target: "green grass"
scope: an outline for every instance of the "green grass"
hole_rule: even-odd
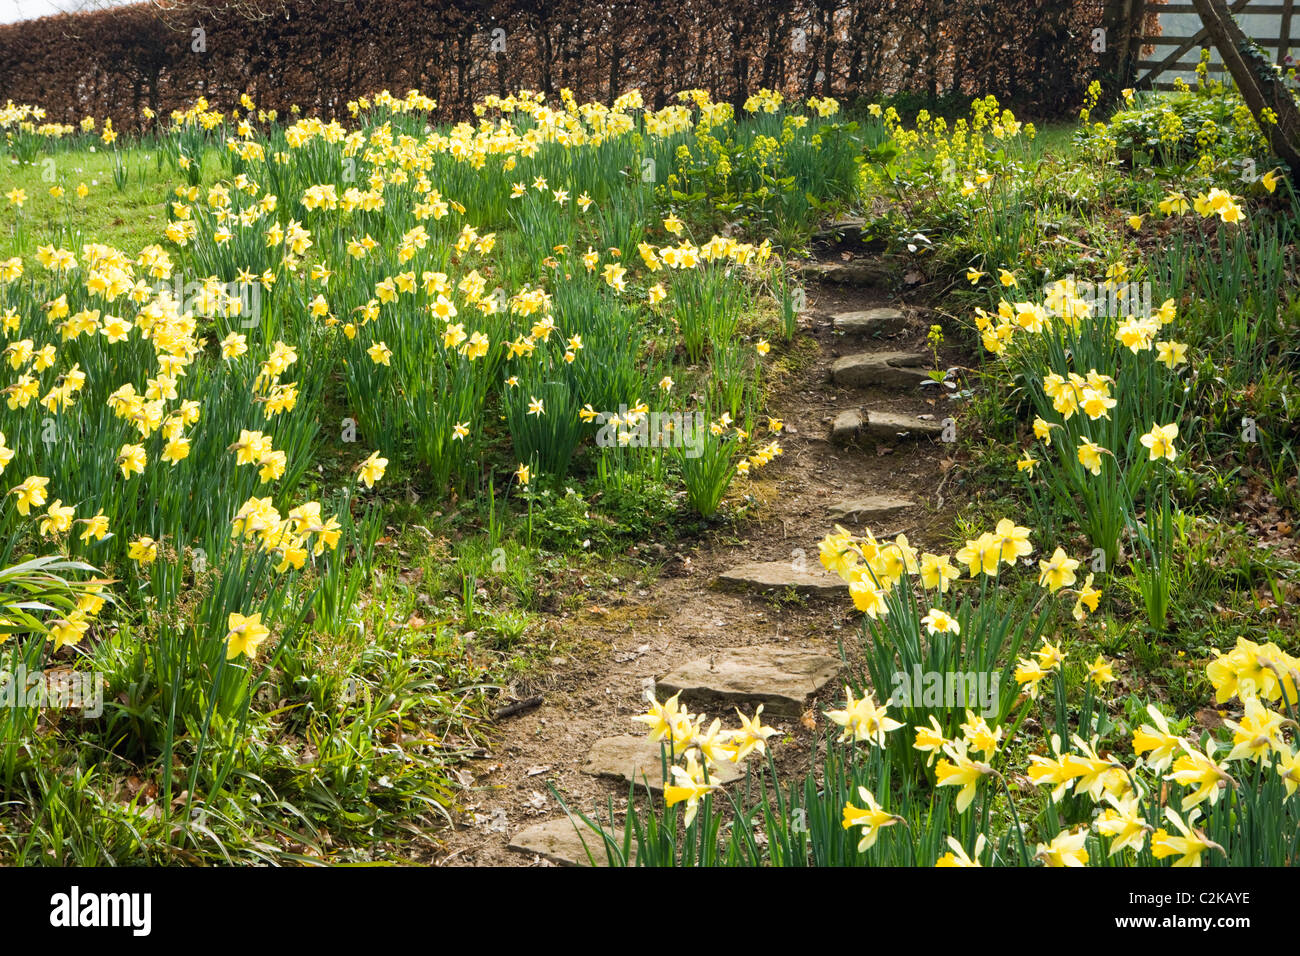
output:
[[[10,155],[0,162],[0,203],[11,208],[4,196],[17,187],[25,190],[28,198],[21,210],[22,231],[21,242],[12,223],[0,232],[0,256],[32,254],[36,244],[50,243],[76,249],[84,242],[99,242],[134,251],[157,241],[167,221],[166,204],[174,199],[175,180],[158,164],[159,152],[155,146],[128,146],[120,149],[100,146],[94,150],[59,151],[22,166]],[[114,167],[118,158],[125,170],[125,182],[120,190],[114,181]],[[207,161],[205,187],[217,179],[216,163]],[[83,182],[90,191],[84,199],[77,196],[76,188]],[[63,187],[64,195],[57,199],[48,192],[52,186]]]

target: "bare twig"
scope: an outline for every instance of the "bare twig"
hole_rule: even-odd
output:
[[[522,714],[540,706],[544,701],[543,696],[535,696],[509,704],[493,711],[491,715],[492,720],[496,721]]]

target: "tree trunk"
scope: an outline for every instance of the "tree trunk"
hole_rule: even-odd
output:
[[[834,60],[837,47],[836,38],[834,31],[836,6],[833,5],[827,8],[825,16],[825,36],[822,67],[823,79],[821,93],[823,97],[829,96],[833,88]]]

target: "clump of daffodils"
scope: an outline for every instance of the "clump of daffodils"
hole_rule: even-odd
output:
[[[1089,829],[1109,840],[1110,857],[1127,850],[1138,854],[1148,846],[1155,860],[1174,859],[1174,867],[1201,867],[1208,852],[1227,853],[1197,824],[1214,813],[1226,793],[1244,786],[1232,771],[1233,763],[1250,763],[1281,778],[1286,800],[1292,800],[1300,786],[1300,760],[1294,715],[1300,681],[1300,661],[1272,643],[1260,644],[1242,638],[1232,650],[1217,656],[1205,669],[1220,705],[1237,696],[1244,710],[1240,719],[1223,720],[1231,740],[1195,739],[1176,730],[1172,721],[1153,704],[1145,708],[1148,720],[1131,730],[1132,760],[1101,750],[1096,735],[1087,740],[1075,733],[1066,748],[1059,733],[1051,736],[1049,754],[1030,754],[1026,777],[1033,785],[1048,788],[1053,803],[1070,795],[1087,798],[1096,807],[1090,826],[1064,830],[1036,847],[1035,858],[1046,866],[1084,866],[1090,861],[1085,845]],[[976,743],[976,727],[963,725],[963,737],[946,741],[936,721],[930,727],[915,727],[915,748],[930,755],[945,754],[937,769],[939,786],[962,786],[956,809],[966,812],[980,780],[996,773],[990,764],[973,760],[968,754],[977,746],[987,761],[996,751],[996,742],[987,736],[988,748]],[[1046,674],[1058,672],[1065,658],[1059,647],[1047,642],[1030,658],[1023,659],[1015,679],[1033,689]],[[1089,678],[1101,687],[1115,679],[1110,665],[1100,658],[1089,667]],[[949,853],[939,865],[955,865]],[[968,865],[978,865],[980,849]]]
[[[1045,287],[1042,302],[1001,300],[995,314],[976,307],[974,322],[986,350],[998,356],[1004,356],[1015,342],[1025,341],[1027,346],[1035,337],[1079,329],[1081,322],[1106,318],[1094,314],[1097,303],[1095,295],[1114,295],[1117,305],[1129,305],[1120,293],[1129,274],[1123,263],[1108,267],[1106,278],[1091,291],[1071,277],[1055,281]],[[1174,299],[1167,299],[1147,315],[1126,315],[1116,328],[1114,337],[1134,353],[1156,349],[1159,361],[1172,370],[1186,361],[1186,345],[1160,337],[1163,329],[1175,321],[1177,311]],[[1085,397],[1081,392],[1084,387],[1101,393],[1100,383],[1113,381],[1099,377],[1094,368],[1086,380],[1070,381],[1076,388],[1072,410],[1079,408]],[[1088,417],[1103,417],[1100,413],[1112,405],[1095,405]],[[972,269],[967,276],[977,283],[985,274]]]
[[[1069,798],[1087,801],[1094,807],[1090,821],[1023,847],[1023,859],[1049,866],[1089,865],[1089,839],[1094,834],[1107,842],[1108,856],[1146,854],[1182,867],[1202,866],[1207,855],[1229,852],[1208,835],[1222,828],[1221,814],[1241,812],[1226,795],[1244,785],[1233,763],[1249,762],[1281,782],[1282,800],[1291,801],[1300,787],[1300,757],[1294,716],[1300,695],[1300,660],[1274,645],[1240,639],[1232,649],[1215,657],[1206,670],[1220,705],[1237,696],[1243,711],[1240,718],[1223,720],[1231,739],[1193,738],[1153,705],[1147,707],[1147,720],[1132,728],[1130,757],[1105,748],[1091,726],[1071,734],[1060,728],[1048,738],[1049,750],[1031,753],[1021,775],[1034,787],[1044,787],[1053,803]],[[1001,567],[1032,555],[1029,530],[1004,519],[994,530],[969,541],[954,557],[919,553],[902,537],[882,542],[866,531],[860,538],[839,527],[821,543],[822,565],[849,581],[856,605],[875,618],[889,612],[886,599],[907,575],[920,576],[926,594],[944,595],[964,564],[972,577],[998,574]],[[935,717],[911,729],[913,749],[925,755],[937,788],[956,788],[955,810],[960,814],[970,813],[986,780],[1007,784],[1000,766],[1008,728],[968,709],[958,732],[950,736]],[[888,736],[904,728],[869,694],[846,689],[846,706],[826,714],[841,730],[838,740],[884,748]],[[1079,562],[1060,548],[1038,562],[1038,582],[1049,594],[1074,593],[1078,619],[1096,610],[1101,596],[1090,575],[1080,584]],[[1036,650],[1018,660],[1014,673],[1024,708],[1039,700],[1044,680],[1055,679],[1061,689],[1067,653],[1061,640],[1044,637]],[[867,788],[843,806],[843,827],[861,830],[860,851],[870,849],[883,829],[902,821]],[[970,848],[953,839],[938,865],[982,866],[990,844],[986,838]],[[1099,655],[1086,668],[1089,693],[1100,693],[1117,680],[1113,663]],[[931,635],[960,632],[960,622],[940,607],[931,607],[920,620]]]
[[[821,565],[847,582],[855,606],[873,619],[889,614],[887,598],[905,576],[919,578],[921,586],[936,602],[948,592],[953,582],[960,578],[963,564],[971,578],[999,575],[1002,566],[1010,566],[1032,554],[1031,529],[1002,518],[992,531],[970,540],[953,555],[919,552],[901,533],[893,541],[876,539],[868,529],[859,537],[839,526],[819,544]],[[1097,608],[1101,592],[1093,587],[1093,577],[1090,573],[1081,587],[1076,587],[1079,562],[1058,548],[1049,561],[1040,561],[1040,584],[1050,592],[1066,591],[1077,596],[1074,615],[1078,621]],[[951,613],[937,606],[929,608],[922,620],[930,634],[945,632],[956,634],[961,630]]]
[[[1243,222],[1245,215],[1236,197],[1220,188],[1214,187],[1207,192],[1198,194],[1189,202],[1185,194],[1178,191],[1170,191],[1156,206],[1163,215],[1185,215],[1190,209],[1205,219],[1216,215],[1225,223]]]
[[[291,568],[302,569],[310,556],[320,556],[326,550],[335,551],[342,534],[342,527],[336,517],[323,518],[320,501],[307,502],[292,509],[283,517],[269,498],[253,498],[247,500],[232,520],[232,537],[237,540],[255,541],[265,553],[281,559],[275,569],[281,573]]]
[[[751,718],[737,710],[740,728],[723,730],[720,719],[714,718],[710,724],[706,715],[690,713],[679,704],[679,693],[661,703],[651,697],[648,711],[631,719],[648,726],[648,739],[664,744],[671,756],[670,781],[665,781],[664,800],[670,807],[682,802],[686,804],[685,824],[689,826],[696,814],[700,800],[718,787],[718,771],[725,765],[737,765],[756,753],[761,755],[767,753],[767,740],[778,731],[761,723],[763,705],[759,705]]]
[[[1173,373],[1187,362],[1188,345],[1173,338],[1165,330],[1175,321],[1177,310],[1174,299],[1168,299],[1146,314],[1093,315],[1095,301],[1071,278],[1048,284],[1042,303],[1002,300],[995,315],[977,308],[975,321],[985,349],[1002,359],[1026,360],[1024,372],[1041,392],[1040,413],[1033,421],[1033,436],[1042,446],[1024,448],[1015,466],[1032,477],[1045,462],[1053,469],[1052,458],[1045,453],[1058,435],[1073,446],[1074,457],[1085,473],[1098,478],[1115,452],[1086,434],[1090,423],[1104,424],[1119,404],[1115,375],[1090,367],[1087,372],[1042,369],[1042,339],[1051,336],[1063,341],[1067,333],[1079,332],[1084,323],[1096,323],[1096,331],[1116,341],[1134,356],[1146,354]],[[1152,460],[1176,460],[1179,424],[1153,422],[1140,440]],[[1129,274],[1126,265],[1117,262],[1108,267],[1105,280],[1093,290],[1112,297],[1115,305],[1125,309],[1129,304],[1120,292]],[[976,283],[983,274],[972,271]],[[1047,420],[1043,415],[1051,413],[1056,420]]]

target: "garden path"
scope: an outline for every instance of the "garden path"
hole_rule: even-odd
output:
[[[639,550],[664,565],[653,583],[606,594],[576,614],[548,619],[544,625],[579,650],[554,659],[547,673],[512,691],[519,700],[541,695],[543,704],[499,721],[490,750],[461,771],[463,809],[458,824],[428,856],[432,862],[450,865],[548,865],[586,859],[577,836],[550,788],[553,784],[569,808],[606,818],[611,799],[619,821],[629,793],[628,773],[657,782],[660,776],[658,745],[644,742],[644,726],[630,719],[646,710],[645,693],[654,688],[661,701],[680,688],[682,702],[736,727],[736,706],[748,715],[762,702],[765,722],[782,732],[771,739],[778,773],[800,773],[826,724],[822,711],[843,694],[841,640],[852,667],[857,633],[846,585],[820,568],[818,542],[838,523],[858,533],[867,527],[879,537],[906,533],[913,544],[941,547],[948,527],[943,489],[957,447],[942,440],[948,405],[937,388],[919,386],[935,363],[926,345],[927,311],[890,292],[891,278],[879,259],[852,256],[822,242],[820,261],[807,269],[807,305],[794,346],[805,358],[771,395],[769,412],[784,422],[783,455],[754,476],[750,490],[760,504],[739,527],[679,552],[652,543]],[[940,365],[952,365],[955,352],[940,349]]]

